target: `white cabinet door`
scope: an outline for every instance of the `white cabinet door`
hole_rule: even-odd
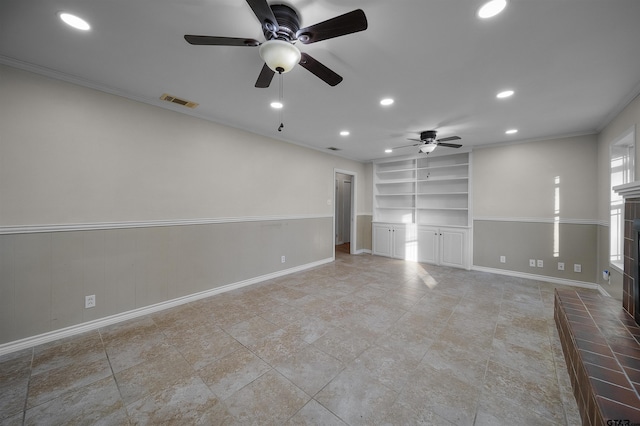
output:
[[[373,254],[383,256],[392,257],[392,236],[391,227],[388,225],[373,224]]]
[[[469,232],[467,229],[453,228],[444,228],[423,226],[419,226],[417,232],[418,254],[417,261],[422,262],[455,267],[469,269]]]
[[[462,230],[441,229],[441,264],[443,265],[461,268],[465,267],[467,232]]]
[[[418,227],[417,235],[418,251],[417,257],[419,262],[431,263],[438,264],[439,262],[439,253],[438,255],[440,237],[438,228],[422,227]]]
[[[414,261],[417,261],[417,250],[418,252],[416,229],[414,225],[410,224],[404,225],[394,225],[392,228],[392,241],[393,247],[392,252],[392,256],[396,258]]]

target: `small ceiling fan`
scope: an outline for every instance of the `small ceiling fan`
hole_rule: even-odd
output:
[[[306,53],[302,52],[293,44],[297,41],[308,44],[366,30],[368,25],[366,17],[363,11],[359,9],[304,28],[300,28],[300,20],[295,10],[289,6],[282,4],[269,5],[266,0],[246,0],[261,24],[266,41],[262,43],[257,40],[253,39],[196,35],[184,35],[185,40],[192,45],[211,45],[259,47],[260,56],[265,62],[254,87],[263,88],[269,87],[275,73],[281,74],[288,72],[298,63],[332,87],[343,81],[342,77]]]
[[[408,140],[419,142],[415,144],[402,146],[393,149],[398,149],[402,148],[419,146],[419,153],[425,153],[427,154],[435,150],[436,146],[441,146],[453,148],[459,148],[463,146],[460,144],[452,144],[446,142],[457,140],[461,140],[460,136],[454,136],[438,139],[436,139],[437,133],[435,130],[431,130],[427,131],[420,132],[420,139],[408,138]]]

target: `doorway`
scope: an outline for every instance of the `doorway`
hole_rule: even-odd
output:
[[[355,252],[355,202],[355,184],[356,176],[354,172],[345,171],[336,169],[334,175],[334,243],[336,252],[347,253],[351,254]]]

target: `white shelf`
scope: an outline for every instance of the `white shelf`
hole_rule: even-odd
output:
[[[411,223],[419,225],[438,226],[469,227],[471,222],[470,207],[470,152],[430,157],[417,157],[400,160],[382,161],[374,163],[374,222],[399,223]]]

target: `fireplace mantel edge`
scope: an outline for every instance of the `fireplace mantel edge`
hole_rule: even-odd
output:
[[[640,198],[640,181],[636,181],[629,183],[615,186],[613,189],[614,191],[625,198],[625,199],[630,198]]]

